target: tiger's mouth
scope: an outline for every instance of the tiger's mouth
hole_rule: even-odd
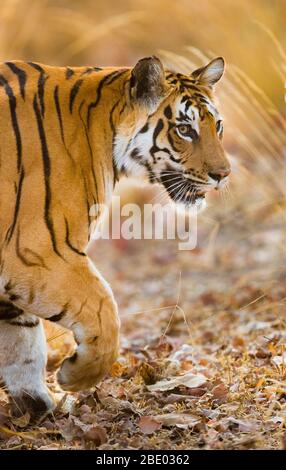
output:
[[[193,205],[196,206],[200,206],[203,202],[205,198],[206,193],[209,189],[204,189],[201,184],[191,179],[187,178],[181,173],[174,171],[167,171],[161,173],[160,177],[160,181],[165,188],[169,196],[174,202],[178,203],[182,203],[187,206]]]

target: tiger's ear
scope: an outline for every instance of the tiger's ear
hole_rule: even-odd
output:
[[[156,105],[160,100],[164,94],[165,73],[161,61],[157,57],[153,56],[151,57],[143,58],[136,64],[131,73],[130,85],[133,98],[142,103],[151,106]]]
[[[225,62],[222,56],[214,59],[205,66],[198,69],[192,72],[192,77],[200,83],[207,86],[211,87],[215,85],[219,81],[222,76],[224,72],[225,66]]]

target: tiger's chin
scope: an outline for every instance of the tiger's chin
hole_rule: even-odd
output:
[[[194,208],[196,209],[198,213],[200,213],[207,207],[207,203],[205,197],[198,197],[195,201],[190,203],[191,204],[186,204],[187,208]]]
[[[166,172],[166,175],[163,171],[160,176],[160,180],[156,180],[164,186],[168,194],[170,199],[177,205],[181,208],[185,210],[192,209],[200,212],[205,209],[206,205],[205,195],[209,190],[209,186],[205,187],[202,187],[202,184],[198,185],[185,178],[180,172],[178,175],[174,172],[170,171],[170,173]]]
[[[206,205],[206,201],[205,197],[206,193],[203,191],[194,191],[196,192],[192,192],[185,196],[185,200],[184,202],[187,207],[192,208],[196,208],[197,211],[200,212],[205,209]]]
[[[185,211],[192,210],[196,210],[197,213],[201,213],[207,206],[206,197],[205,199],[205,194],[200,194],[202,195],[195,195],[197,196],[192,195],[192,197],[187,197],[183,199],[185,200],[177,201],[176,203],[181,209]]]

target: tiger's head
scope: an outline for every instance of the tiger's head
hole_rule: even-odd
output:
[[[148,177],[151,183],[159,183],[164,186],[172,200],[183,203],[188,206],[193,205],[199,209],[205,205],[205,195],[207,191],[223,187],[230,172],[230,165],[222,145],[223,123],[214,103],[213,87],[224,74],[224,58],[216,58],[207,65],[187,75],[165,71],[159,59],[155,57],[141,59],[130,73],[126,111],[117,131],[114,148],[115,163],[120,172],[130,175]]]

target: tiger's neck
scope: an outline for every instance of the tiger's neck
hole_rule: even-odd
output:
[[[65,207],[64,211],[68,214],[68,220],[77,219],[71,230],[77,233],[77,238],[83,249],[84,241],[89,239],[90,226],[96,223],[100,214],[99,206],[110,204],[114,187],[120,175],[114,159],[114,144],[118,125],[125,113],[127,108],[128,92],[130,73],[129,69],[117,68],[107,68],[86,75],[82,78],[74,77],[72,87],[79,83],[80,89],[74,103],[72,128],[74,129],[74,136],[70,139],[69,152],[74,160],[74,172],[77,183],[81,188],[80,201],[76,202],[73,193],[77,190],[74,185],[70,190],[70,200],[69,207]]]
[[[126,88],[128,84],[130,73],[128,69],[118,68],[106,68],[99,72],[94,77],[86,77],[87,85],[79,109],[79,117],[83,128],[90,160],[84,169],[90,173],[91,179],[93,179],[92,198],[96,204],[109,203],[114,185],[119,177],[118,171],[114,161],[114,143],[116,132],[118,122],[126,107]]]

